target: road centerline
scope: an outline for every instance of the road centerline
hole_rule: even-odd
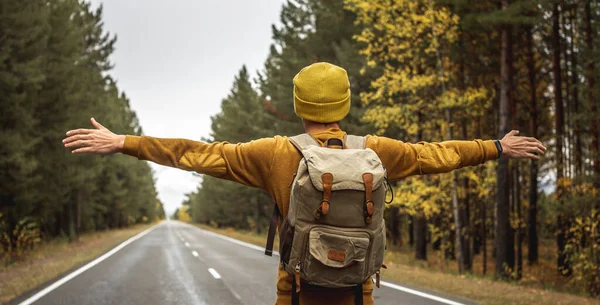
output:
[[[410,294],[427,299],[441,303],[451,305],[466,305],[462,303],[431,294],[413,289],[408,288],[400,285],[388,282],[381,281],[381,285],[395,290]],[[180,222],[180,223],[184,225],[195,229],[201,232],[206,235],[213,236],[226,241],[249,248],[263,252],[265,249],[261,247],[241,241],[235,239],[230,237],[206,230],[200,228],[189,224]],[[279,257],[279,253],[274,251],[273,254]],[[209,268],[209,271],[213,268]]]
[[[214,269],[212,268],[208,268],[208,270],[215,279],[220,279],[221,277],[219,273]]]

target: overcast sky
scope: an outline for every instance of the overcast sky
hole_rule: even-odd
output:
[[[116,66],[110,74],[117,80],[119,88],[129,96],[132,107],[137,113],[145,135],[159,137],[198,139],[208,137],[210,132],[210,117],[219,111],[221,101],[229,92],[235,76],[244,63],[253,74],[262,68],[271,44],[271,25],[278,22],[282,0],[143,0],[91,0],[94,6],[103,4],[105,29],[118,37],[112,61]],[[156,174],[159,197],[169,215],[183,202],[185,193],[195,190],[200,180],[190,173],[153,164]],[[95,118],[102,123],[102,117]]]

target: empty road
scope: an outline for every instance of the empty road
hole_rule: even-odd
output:
[[[67,304],[110,305],[114,304],[143,305],[191,304],[198,305],[274,304],[276,275],[279,256],[267,257],[258,247],[239,242],[180,222],[168,221],[154,227],[142,235],[95,263],[85,266],[55,283],[17,299],[9,304],[30,305],[63,305]],[[441,297],[427,292],[416,291],[392,284],[387,282],[383,287],[375,290],[376,304],[423,305],[473,305],[474,303],[456,298]]]

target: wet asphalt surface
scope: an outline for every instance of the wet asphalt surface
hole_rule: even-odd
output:
[[[170,304],[211,305],[243,305],[274,304],[278,256],[268,257],[261,251],[231,241],[219,235],[179,222],[167,221],[98,264],[55,289],[32,304],[37,305],[64,305],[68,304],[103,305],[123,304],[132,305],[166,305]],[[437,305],[441,304],[458,305],[472,305],[476,303],[445,295],[441,301],[386,287],[375,289],[375,304],[424,305]],[[11,305],[21,303],[37,291],[33,291],[24,295],[9,303]],[[439,294],[423,291],[427,294],[439,297]]]

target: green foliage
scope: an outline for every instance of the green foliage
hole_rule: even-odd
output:
[[[0,258],[4,258],[5,264],[9,264],[23,257],[24,254],[34,249],[37,244],[41,241],[41,235],[40,228],[37,222],[30,217],[24,217],[17,222],[14,228],[9,228],[2,214],[0,214]]]
[[[184,202],[184,206],[190,206],[191,214],[194,221],[205,223],[213,222],[219,226],[224,226],[248,229],[252,227],[259,230],[266,225],[265,211],[270,204],[268,197],[263,191],[254,189],[229,181],[222,181],[216,178],[205,175],[199,189],[195,192],[188,195],[188,199]],[[235,78],[230,94],[221,102],[221,112],[212,117],[212,129],[211,138],[207,141],[225,141],[235,143],[246,142],[268,135],[270,126],[257,91],[252,86],[247,69],[243,67]]]
[[[0,50],[0,93],[2,104],[0,134],[4,142],[0,149],[0,195],[4,198],[14,198],[14,204],[0,206],[3,224],[2,235],[12,242],[10,248],[4,247],[4,251],[19,253],[15,241],[31,245],[31,241],[65,235],[74,241],[81,232],[121,227],[140,222],[145,222],[163,218],[162,204],[158,203],[151,169],[148,164],[123,156],[113,158],[71,155],[61,143],[66,131],[75,126],[86,126],[92,114],[115,132],[125,134],[142,134],[135,112],[130,108],[128,98],[120,91],[108,73],[112,65],[109,58],[114,49],[116,38],[103,30],[102,9],[93,10],[90,4],[83,1],[68,0],[64,1],[10,0],[0,3],[0,40],[3,46]],[[22,232],[31,232],[36,238],[24,238],[31,235]]]
[[[600,296],[600,212],[594,209],[587,214],[576,217],[574,223],[570,228],[570,237],[565,249],[568,254],[568,258],[571,263],[573,275],[572,280],[577,287],[583,287],[591,295],[596,297]]]

